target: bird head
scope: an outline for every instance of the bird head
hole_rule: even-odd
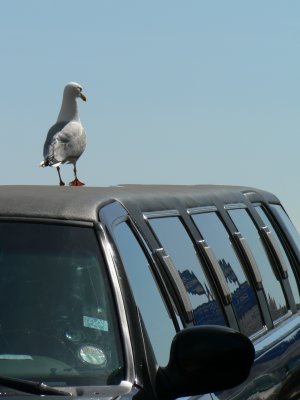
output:
[[[82,92],[82,86],[79,84],[75,82],[70,82],[65,86],[64,93],[72,95],[72,96],[81,98],[84,102],[85,101],[87,100],[85,95]]]

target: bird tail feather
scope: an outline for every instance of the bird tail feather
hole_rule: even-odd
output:
[[[52,167],[56,167],[56,168],[60,166],[61,164],[61,162],[57,162],[57,163],[51,165]]]

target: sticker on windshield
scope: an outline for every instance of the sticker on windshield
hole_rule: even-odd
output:
[[[86,316],[83,316],[83,325],[86,327],[96,329],[102,331],[108,332],[108,322],[105,320],[100,319]]]
[[[10,354],[0,354],[0,360],[33,360],[33,358],[29,355]]]
[[[79,354],[82,360],[83,361],[90,364],[95,366],[99,366],[104,367],[107,363],[107,358],[104,352],[101,348],[99,348],[92,346],[83,346],[80,350]]]

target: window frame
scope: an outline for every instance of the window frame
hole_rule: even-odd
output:
[[[149,270],[155,279],[158,275],[153,273],[153,270],[159,271],[151,252],[153,245],[150,237],[137,227],[132,217],[121,203],[117,200],[114,200],[101,207],[98,213],[100,222],[99,227],[102,234],[102,240],[106,249],[108,259],[111,260],[110,266],[113,272],[115,285],[118,289],[118,298],[121,306],[123,317],[122,324],[126,328],[125,343],[125,348],[129,354],[130,382],[136,381],[137,377],[143,377],[142,367],[144,350],[140,350],[145,345],[144,336],[141,330],[140,316],[137,312],[136,305],[128,277],[115,241],[113,231],[116,226],[122,223],[127,223],[136,239],[149,263]],[[176,316],[178,313],[168,288],[163,280],[154,279],[167,311],[169,314],[174,326],[174,332],[178,332],[182,327],[180,325]]]
[[[240,203],[238,204],[227,204],[223,207],[226,211],[239,209],[238,210],[243,209],[248,215],[257,231],[258,234],[261,239],[265,253],[269,260],[271,267],[276,279],[276,275],[280,278],[279,281],[282,292],[285,299],[287,308],[287,312],[283,315],[275,320],[273,320],[271,316],[271,312],[267,300],[264,288],[262,289],[261,294],[258,290],[259,296],[259,300],[262,312],[264,316],[267,327],[271,329],[287,319],[292,315],[290,299],[291,293],[286,293],[286,288],[284,284],[283,279],[277,264],[275,262],[275,256],[268,245],[265,236],[261,234],[261,227],[265,226],[259,215],[255,209],[255,205],[260,203],[258,200],[249,204]],[[232,220],[232,223],[235,228],[237,232],[239,232],[238,228]],[[229,213],[228,212],[228,216],[231,220]],[[253,268],[250,261],[251,268]]]
[[[277,234],[280,239],[282,244],[291,264],[292,268],[299,286],[300,291],[300,272],[299,268],[300,258],[300,248],[298,248],[292,237],[285,226],[284,222],[276,211],[272,206],[278,206],[282,208],[282,210],[287,216],[290,220],[290,218],[288,214],[282,204],[273,203],[267,204],[261,203],[264,210],[271,221]],[[294,225],[292,219],[290,224]],[[297,251],[294,250],[296,246]]]
[[[165,248],[161,242],[159,237],[151,225],[149,220],[154,219],[173,218],[177,218],[187,235],[194,249],[196,257],[198,261],[199,270],[201,270],[205,277],[210,287],[213,291],[219,307],[221,313],[224,319],[225,326],[229,325],[228,318],[226,312],[224,308],[224,303],[221,298],[222,296],[219,291],[220,285],[218,280],[216,284],[216,278],[207,264],[207,260],[203,254],[204,250],[201,251],[201,246],[198,241],[195,241],[188,226],[185,223],[180,213],[176,210],[168,210],[168,211],[145,213],[145,218],[147,222],[149,227],[159,243],[163,249]],[[185,287],[184,288],[186,295],[189,297],[189,295]],[[227,305],[231,303],[228,301]],[[165,253],[168,254],[165,249]],[[223,294],[223,300],[225,297]],[[210,256],[213,257],[213,254]],[[175,267],[177,272],[176,265]]]
[[[169,293],[168,288],[160,270],[157,266],[150,249],[148,247],[144,239],[128,214],[127,216],[114,221],[112,228],[113,229],[122,223],[127,223],[135,238],[146,258],[149,264],[149,269],[154,281],[155,281],[158,290],[165,305],[167,311],[174,325],[174,328],[176,332],[180,331],[180,327],[177,320],[176,315],[176,307]],[[115,250],[118,256],[120,262],[122,263],[121,257],[119,251],[116,246]]]
[[[259,290],[255,281],[256,273],[248,256],[238,243],[240,239],[236,234],[240,232],[236,228],[226,211],[229,209],[233,209],[238,208],[245,209],[248,207],[243,203],[235,203],[233,204],[222,204],[222,208],[214,206],[197,207],[188,209],[187,211],[190,216],[193,223],[196,226],[196,223],[192,220],[192,215],[204,213],[215,213],[219,219],[224,228],[227,232],[230,239],[236,255],[247,279],[256,296],[257,304],[262,320],[262,328],[250,336],[253,341],[266,333],[271,325],[269,321],[268,316],[266,317],[260,294],[261,290]],[[250,249],[250,247],[245,238],[243,236],[242,238]],[[201,231],[196,227],[201,236],[202,237]],[[232,304],[231,303],[232,311],[234,313]],[[238,324],[237,319],[236,322]]]
[[[239,330],[238,324],[233,310],[231,301],[227,302],[223,302],[226,294],[221,292],[222,288],[214,271],[214,267],[212,264],[212,259],[201,248],[202,246],[198,243],[203,240],[197,228],[192,220],[190,213],[194,210],[218,210],[216,206],[206,206],[204,207],[199,207],[183,209],[181,213],[179,210],[165,210],[148,212],[144,212],[143,215],[148,227],[160,245],[163,247],[158,236],[156,234],[149,223],[149,219],[154,218],[158,218],[177,217],[181,223],[191,241],[198,259],[199,259],[199,268],[202,268],[205,275],[209,283],[214,290],[215,295],[217,299],[226,324],[234,329]]]
[[[295,265],[295,259],[290,248],[287,243],[288,242],[284,236],[279,228],[278,220],[272,215],[268,207],[262,202],[256,202],[252,204],[257,215],[257,224],[261,225],[259,229],[262,230],[266,226],[260,216],[255,209],[255,207],[260,207],[270,221],[273,229],[277,235],[290,264],[293,273],[299,290],[300,292],[299,273]],[[297,308],[296,304],[289,279],[288,270],[287,266],[287,275],[285,278],[281,272],[280,275],[282,284],[287,300],[288,300],[289,308],[293,313],[297,312]],[[262,239],[266,241],[266,247],[272,256],[272,260],[279,270],[282,268],[277,266],[281,261],[280,257],[277,256],[276,251],[280,252],[280,248],[276,244],[277,250],[273,248],[273,244],[267,242],[268,238],[264,235],[261,235]]]
[[[109,286],[110,291],[113,304],[112,307],[115,314],[116,322],[119,331],[120,341],[120,345],[124,363],[124,378],[118,385],[101,385],[101,389],[105,389],[109,393],[117,393],[120,395],[126,395],[130,390],[129,384],[133,383],[135,376],[133,366],[133,361],[132,352],[128,351],[130,347],[130,343],[128,344],[129,335],[126,335],[126,330],[127,322],[123,325],[125,312],[122,301],[120,301],[118,286],[116,284],[116,279],[115,270],[113,266],[112,261],[107,251],[107,244],[102,225],[97,221],[89,221],[72,219],[66,220],[56,218],[30,217],[8,217],[0,217],[0,222],[4,222],[27,223],[39,225],[56,225],[72,227],[82,227],[91,229],[95,236],[103,262],[103,266]],[[88,389],[89,385],[84,388]]]

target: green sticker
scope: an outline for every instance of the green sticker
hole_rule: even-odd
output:
[[[102,331],[108,332],[108,323],[106,320],[102,320],[102,319],[85,316],[83,316],[83,325],[86,327],[99,330]]]

